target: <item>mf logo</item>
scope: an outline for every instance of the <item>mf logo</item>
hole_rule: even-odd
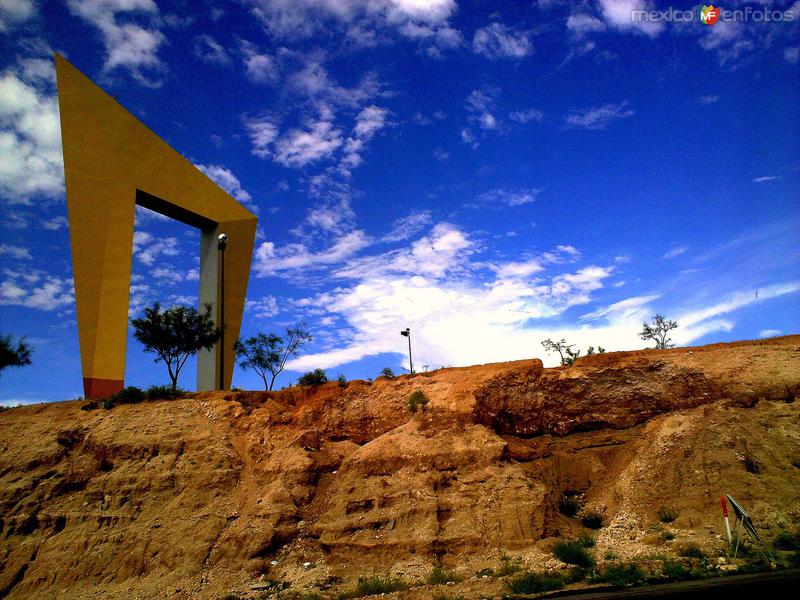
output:
[[[700,19],[702,23],[709,26],[714,24],[718,21],[720,14],[720,8],[712,5],[707,6],[703,5],[700,11]]]

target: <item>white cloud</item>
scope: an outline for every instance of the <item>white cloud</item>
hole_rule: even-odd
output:
[[[488,86],[474,90],[466,97],[465,107],[468,113],[468,121],[485,131],[496,130],[500,128],[501,124],[492,112],[495,107],[497,98],[500,92],[499,88]],[[461,133],[463,141],[477,148],[477,144],[472,133],[469,129],[463,129]]]
[[[231,59],[224,47],[212,37],[206,34],[201,34],[195,39],[194,52],[196,56],[205,62],[221,66],[226,66],[231,63]]]
[[[33,0],[3,0],[0,4],[0,32],[8,32],[22,24],[36,15],[36,8]]]
[[[430,25],[443,25],[456,9],[456,0],[251,0],[254,13],[273,36],[299,38],[308,37],[324,29],[328,30],[332,24],[339,24],[345,27],[351,25],[359,25],[363,28],[402,27],[407,24]]]
[[[500,23],[494,22],[475,31],[472,46],[474,52],[491,59],[504,58],[511,58],[520,59],[532,54],[534,49],[531,39],[531,33],[510,28]]]
[[[349,174],[349,170],[361,164],[363,160],[361,154],[365,148],[366,143],[379,131],[387,126],[387,120],[388,110],[374,105],[370,105],[361,110],[356,117],[355,124],[351,135],[345,142],[345,152],[340,169],[343,173]]]
[[[762,338],[776,337],[782,334],[782,330],[772,329],[764,329],[759,332],[759,337]]]
[[[543,121],[545,116],[543,112],[535,108],[530,108],[526,110],[516,111],[510,113],[509,118],[517,123],[526,124],[532,122],[539,122]]]
[[[25,82],[12,70],[6,70],[0,77],[0,194],[12,203],[28,204],[34,196],[54,197],[62,194],[64,188],[60,128],[56,96]]]
[[[170,267],[157,267],[151,271],[151,275],[162,282],[172,286],[182,282],[185,278],[181,274]]]
[[[754,183],[763,183],[771,181],[778,179],[776,176],[763,176],[755,178],[751,181]]]
[[[273,317],[280,313],[281,310],[278,304],[278,300],[275,296],[267,295],[255,300],[246,300],[245,309],[253,314],[257,318],[264,319]]]
[[[624,31],[633,31],[639,33],[643,33],[651,37],[655,37],[659,35],[664,28],[664,23],[656,21],[636,21],[633,17],[633,11],[651,10],[654,6],[645,0],[598,0],[600,10],[605,20],[611,27]]]
[[[274,160],[285,167],[303,167],[309,164],[328,157],[344,143],[341,130],[337,129],[331,121],[324,118],[307,120],[303,129],[291,129],[280,137],[274,144]]]
[[[679,256],[685,253],[688,249],[688,245],[682,245],[674,248],[665,253],[662,258],[668,260]]]
[[[419,211],[395,220],[391,225],[389,233],[382,237],[382,241],[391,243],[405,240],[415,236],[425,227],[430,224],[432,219],[430,211]]]
[[[441,148],[435,148],[433,151],[433,155],[435,159],[441,162],[445,162],[449,159],[450,153]]]
[[[606,27],[603,21],[588,13],[580,12],[570,14],[566,23],[568,29],[578,36],[582,36],[594,32],[603,31]]]
[[[208,165],[196,164],[195,166],[230,195],[238,201],[245,205],[252,211],[257,214],[259,209],[252,201],[251,195],[242,187],[240,182],[236,176],[227,168],[222,165]]]
[[[719,99],[719,96],[715,95],[703,95],[698,98],[698,103],[702,105],[708,105],[716,103]]]
[[[279,134],[279,129],[274,120],[268,117],[251,118],[245,122],[245,126],[252,145],[252,154],[261,158],[266,158],[271,156],[271,146]]]
[[[167,40],[153,23],[159,16],[159,9],[153,0],[67,0],[67,4],[71,12],[97,28],[101,32],[106,49],[105,69],[108,73],[119,67],[126,68],[139,83],[153,87],[161,85],[159,76],[167,69],[158,56],[159,47]],[[142,26],[133,21],[138,18],[148,22],[148,26]]]
[[[32,256],[28,248],[20,246],[13,246],[6,244],[0,244],[0,256],[6,256],[12,259],[21,260],[31,260]]]
[[[477,204],[474,206],[482,206],[487,205],[495,207],[500,206],[514,207],[523,205],[533,203],[541,190],[534,188],[515,190],[497,189],[479,195],[476,199]]]
[[[74,301],[73,286],[72,280],[53,276],[40,271],[17,272],[5,270],[6,278],[0,285],[0,305],[12,305],[47,311],[51,311],[64,307],[71,307]]]
[[[339,263],[353,256],[370,243],[369,238],[361,231],[356,230],[346,234],[338,239],[329,247],[317,252],[311,251],[305,244],[295,243],[278,248],[271,242],[263,242],[256,251],[253,269],[257,277],[275,276],[284,273],[312,269]]]
[[[152,266],[160,256],[175,256],[180,254],[178,247],[178,240],[174,237],[168,237],[158,238],[147,232],[139,231],[135,231],[133,241],[133,254],[145,265]]]
[[[254,44],[246,40],[242,42],[241,48],[247,77],[252,81],[256,83],[267,83],[274,82],[278,76],[278,66],[274,58],[267,54],[259,52]]]
[[[565,117],[565,121],[570,127],[594,130],[606,129],[612,122],[635,115],[634,109],[631,109],[627,100],[618,104],[608,103],[598,107],[579,110],[574,110]]]
[[[185,278],[186,281],[199,281],[200,277],[198,268],[194,268],[187,271]]]

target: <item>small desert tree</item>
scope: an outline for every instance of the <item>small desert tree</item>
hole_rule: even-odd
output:
[[[162,310],[158,302],[151,307],[144,308],[144,317],[132,320],[135,338],[144,345],[146,351],[156,354],[155,362],[164,362],[167,366],[172,385],[173,393],[177,388],[177,383],[180,372],[188,358],[202,349],[211,349],[222,334],[216,326],[211,314],[211,305],[206,305],[205,313],[200,313],[191,307],[178,305]]]
[[[277,376],[283,371],[288,360],[293,357],[298,355],[303,346],[313,339],[303,322],[287,328],[285,336],[281,337],[271,333],[267,334],[260,333],[256,336],[244,341],[237,341],[235,348],[237,355],[240,359],[240,366],[245,369],[252,369],[261,376],[267,390],[272,390]]]
[[[318,368],[313,371],[307,372],[298,379],[298,385],[308,385],[313,386],[320,385],[328,381],[327,375],[324,370]]]
[[[380,376],[386,377],[392,379],[396,377],[395,373],[393,371],[390,367],[384,367],[380,373]]]
[[[665,319],[661,314],[656,314],[653,318],[653,324],[643,323],[643,330],[639,333],[642,340],[654,340],[656,344],[655,349],[665,349],[674,347],[668,335],[669,331],[678,327],[678,322]]]
[[[8,367],[16,367],[25,366],[31,364],[30,356],[32,351],[22,338],[15,345],[10,334],[5,336],[0,336],[0,371]]]
[[[573,350],[574,344],[568,344],[564,338],[558,341],[547,338],[541,342],[542,345],[547,352],[558,352],[562,366],[571,366],[580,355],[580,350],[576,351]]]

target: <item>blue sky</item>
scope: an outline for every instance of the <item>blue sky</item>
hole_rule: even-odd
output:
[[[228,192],[258,213],[260,222],[242,334],[277,331],[302,319],[316,339],[277,381],[280,388],[316,366],[352,378],[375,377],[384,365],[400,372],[407,361],[401,328],[412,327],[416,366],[438,367],[537,357],[555,365],[555,357],[544,354],[539,340],[564,337],[579,348],[600,344],[609,350],[642,348],[641,324],[657,311],[680,322],[672,338],[681,345],[790,334],[800,329],[800,2],[725,3],[724,9],[782,11],[783,21],[633,21],[632,9],[691,9],[694,4],[617,0],[509,2],[438,0],[240,0],[233,2],[126,0],[6,1],[0,5],[0,331],[26,337],[34,349],[33,365],[0,374],[0,403],[66,399],[82,393],[52,51],[62,53]],[[137,213],[130,314],[152,302],[196,304],[199,237],[193,229],[142,210]],[[125,382],[141,386],[167,382],[166,372],[130,338]],[[234,385],[258,389],[259,378],[237,369]],[[193,363],[180,376],[183,387],[194,387]]]

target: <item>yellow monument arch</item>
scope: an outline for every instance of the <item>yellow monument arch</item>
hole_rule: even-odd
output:
[[[235,361],[233,345],[239,334],[258,219],[61,56],[55,54],[67,199],[84,391],[87,398],[103,398],[123,388],[124,380],[135,208],[137,204],[200,229],[200,305],[211,304],[218,324],[224,319],[225,347],[217,346],[198,355],[197,386],[199,390],[228,389]],[[217,239],[222,232],[228,235],[227,249],[220,254]],[[224,255],[224,296],[219,274]]]

